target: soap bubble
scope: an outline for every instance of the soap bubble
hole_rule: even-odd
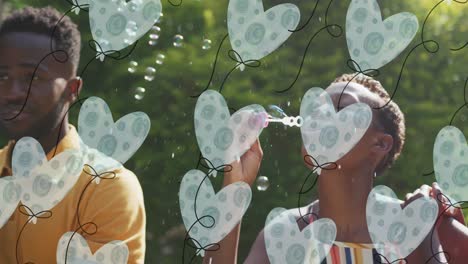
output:
[[[257,189],[257,190],[262,191],[266,191],[270,185],[268,177],[264,176],[259,176],[256,181]]]
[[[156,64],[162,65],[164,61],[165,57],[165,55],[164,55],[160,53],[160,55],[159,53],[156,57]]]
[[[283,110],[278,106],[274,105],[269,105],[268,108],[268,112],[272,117],[277,118],[282,118],[287,116]]]
[[[152,81],[155,77],[156,69],[152,67],[147,67],[145,71],[145,74],[144,79],[147,81]]]
[[[137,72],[136,71],[136,67],[138,66],[138,63],[135,61],[130,61],[129,63],[128,72],[133,73]]]
[[[211,42],[212,44],[211,40],[207,39],[204,39],[203,42],[202,48],[203,50],[207,50],[211,48]]]
[[[150,31],[148,44],[151,46],[155,46],[156,45],[159,38],[159,34],[161,30],[160,27],[156,26],[153,26]]]
[[[149,31],[153,34],[159,34],[161,30],[162,29],[158,26],[152,26],[151,30]]]
[[[154,46],[159,42],[157,42],[159,38],[159,35],[154,34],[150,34],[149,37],[148,45],[149,44],[150,46]]]
[[[174,36],[174,38],[173,43],[174,47],[182,47],[184,38],[182,35],[178,34]]]
[[[137,87],[136,89],[135,87],[134,94],[134,98],[137,100],[142,100],[144,97],[146,89],[142,87]]]

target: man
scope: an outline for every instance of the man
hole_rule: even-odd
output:
[[[66,16],[59,22],[62,15],[54,8],[32,8],[28,7],[13,13],[5,19],[0,29],[0,131],[6,134],[11,140],[7,146],[0,151],[0,177],[12,175],[11,162],[12,152],[16,141],[26,136],[35,138],[42,146],[49,160],[54,156],[68,149],[79,149],[80,139],[74,127],[69,125],[67,111],[82,89],[83,81],[76,76],[80,50],[80,34],[75,24]],[[76,230],[84,236],[93,253],[110,241],[121,240],[129,247],[128,263],[144,263],[146,218],[142,190],[137,177],[130,171],[122,167],[113,171],[115,178],[108,180],[103,180],[98,184],[88,184],[92,178],[84,171],[68,194],[51,211],[51,216],[26,225],[28,218],[17,209],[0,231],[0,263],[56,263],[57,244],[61,236],[67,232]],[[97,227],[86,226],[87,234],[79,231],[79,223],[93,222]],[[58,52],[47,56],[51,51],[51,47]]]

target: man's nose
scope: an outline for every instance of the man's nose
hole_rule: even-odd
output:
[[[22,104],[24,101],[27,95],[28,89],[27,84],[20,80],[16,79],[12,79],[6,86],[4,95],[2,96],[8,103],[13,104]]]

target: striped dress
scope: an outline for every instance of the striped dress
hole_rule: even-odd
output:
[[[354,243],[347,243],[335,241],[327,257],[323,260],[321,264],[365,264],[382,263],[374,259],[374,254],[378,253],[373,249],[372,244]]]
[[[373,244],[363,243],[355,243],[343,242],[335,241],[328,254],[321,264],[376,264],[387,263],[383,260],[379,261],[379,256],[377,252],[373,247]],[[309,223],[312,223],[314,219],[311,214],[309,218]],[[400,264],[405,263],[402,261],[396,261],[392,264]]]

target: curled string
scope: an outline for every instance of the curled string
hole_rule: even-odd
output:
[[[65,12],[62,17],[58,20],[56,24],[52,30],[50,38],[50,50],[53,51],[54,51],[53,42],[54,44],[54,35],[58,26],[65,16],[71,12],[76,7],[72,2],[73,7]],[[64,63],[67,61],[68,61],[68,55],[65,51],[66,58],[64,62],[60,61],[54,54],[53,56],[55,60],[59,62]],[[77,7],[81,9],[79,6]]]
[[[97,224],[91,221],[86,223],[82,224],[80,219],[79,210],[84,194],[87,189],[93,181],[98,178],[101,180],[110,180],[116,178],[116,173],[111,171],[109,172],[104,172],[99,174],[91,165],[85,163],[84,167],[88,167],[92,172],[87,171],[83,167],[83,172],[90,176],[91,176],[91,180],[87,183],[80,195],[77,206],[76,211],[76,216],[78,224],[78,228],[75,229],[68,242],[65,253],[65,264],[67,263],[68,257],[68,251],[72,240],[74,236],[77,232],[81,231],[85,234],[90,235],[97,233],[98,229]],[[88,231],[88,228],[84,228],[87,226],[91,226],[95,229],[92,231]],[[109,175],[111,176],[104,176]]]
[[[195,98],[199,97],[202,93],[206,91],[211,84],[213,78],[217,63],[219,54],[221,49],[222,45],[227,37],[230,35],[226,34],[223,38],[218,47],[217,51],[213,65],[212,71],[210,77],[210,78],[206,86],[202,92],[200,94],[191,96],[189,97]]]
[[[382,263],[389,264],[395,263],[399,264],[401,260],[405,264],[409,262],[404,258],[401,258],[394,260],[391,262],[383,255],[379,253],[374,249],[373,251],[373,255],[374,261],[380,264],[384,264]],[[382,262],[382,257],[385,261],[386,262]]]
[[[468,46],[468,40],[464,45],[458,48],[452,48],[449,50],[454,51],[459,51],[463,49]]]
[[[326,9],[325,16],[325,24],[326,26],[330,25],[328,23],[328,16],[329,10],[333,1],[334,0],[330,0],[330,1]],[[330,29],[332,29],[327,27],[327,30],[329,34],[333,36],[332,30],[331,32]]]
[[[258,60],[252,59],[244,61],[240,55],[239,53],[232,49],[228,51],[228,55],[233,61],[237,62],[235,66],[227,73],[220,86],[219,91],[221,93],[223,87],[226,81],[232,72],[240,66],[242,65],[248,67],[256,68],[261,66],[261,62]]]
[[[426,42],[424,40],[424,31],[426,23],[428,19],[431,14],[441,3],[445,2],[445,0],[441,0],[432,8],[426,17],[423,23],[421,34],[421,41],[422,43]],[[429,52],[434,53],[439,49],[439,45],[436,41],[432,40],[429,42],[433,42],[436,46],[436,51],[434,52],[432,52],[427,48],[425,44],[424,44],[424,48]],[[454,2],[461,4],[466,4],[468,1],[468,0],[460,1],[462,0],[451,0]],[[466,44],[459,49],[450,49],[453,51],[461,50],[462,49],[468,45],[468,41]]]
[[[305,224],[309,224],[309,221],[305,220],[304,216],[310,215],[310,213],[306,214],[307,215],[302,215],[301,209],[301,196],[312,190],[313,188],[316,184],[320,175],[318,173],[312,185],[305,190],[304,191],[304,187],[310,176],[315,173],[318,168],[322,169],[323,170],[334,170],[338,168],[338,166],[336,162],[328,162],[320,164],[318,162],[313,156],[309,155],[305,155],[303,158],[305,163],[312,167],[312,171],[308,173],[302,184],[300,191],[298,193],[298,200],[297,207],[299,211],[300,218]],[[311,158],[312,162],[308,159]],[[334,165],[330,167],[329,168],[330,165]]]
[[[439,46],[436,41],[431,40],[427,40],[429,41],[424,41],[414,46],[409,52],[406,56],[402,65],[397,81],[396,86],[390,97],[390,98],[383,106],[377,107],[372,108],[375,109],[379,110],[387,106],[393,99],[398,89],[403,73],[404,68],[409,57],[413,52],[416,49],[420,46],[423,45],[427,52],[428,51],[429,53],[433,53],[433,54],[437,52],[439,48]],[[434,50],[430,50],[425,47],[426,43],[435,43],[437,46],[438,47]]]
[[[168,0],[169,4],[170,4],[175,7],[177,7],[181,6],[183,0],[180,0],[179,3],[175,4],[171,1],[173,0]]]
[[[311,44],[314,38],[323,30],[329,28],[329,27],[332,28],[338,27],[340,29],[340,33],[335,35],[336,34],[329,34],[335,38],[341,36],[343,31],[341,26],[340,26],[336,24],[331,24],[333,25],[327,25],[318,30],[309,40],[308,44],[306,46],[298,71],[295,78],[291,84],[286,89],[277,91],[275,92],[279,93],[283,93],[289,90],[294,86],[298,79],[303,67],[306,55]]]
[[[465,81],[464,87],[463,90],[463,96],[464,104],[462,105],[456,110],[451,119],[449,125],[453,125],[452,124],[454,120],[454,119],[458,113],[462,108],[467,107],[468,109],[468,104],[467,95],[468,77],[467,77]]]
[[[196,167],[194,168],[197,169],[198,169],[201,164],[201,162],[203,157],[201,152],[199,152],[199,156]]]
[[[297,32],[303,30],[309,23],[313,17],[314,15],[320,0],[317,0],[315,5],[311,13],[311,14],[306,22],[306,23],[301,26],[297,28],[292,30],[290,29],[287,30],[290,32],[294,32],[292,33]]]
[[[441,0],[431,9],[425,18],[421,31],[421,43],[423,43],[424,49],[428,52],[434,53],[438,51],[439,50],[439,46],[438,42],[434,41],[435,40],[430,40],[430,42],[434,43],[436,46],[435,51],[433,52],[426,46],[424,38],[425,27],[428,20],[433,11],[442,3],[446,1],[445,0]],[[457,0],[453,0],[455,1]]]
[[[437,199],[439,203],[443,203],[446,207],[438,216],[434,225],[435,226],[437,227],[440,223],[439,222],[441,218],[445,213],[448,210],[452,207],[459,209],[464,209],[468,208],[468,206],[463,207],[461,206],[457,207],[457,205],[463,205],[463,204],[468,201],[457,201],[456,203],[452,203],[452,202],[447,196],[442,193],[437,194]],[[446,262],[441,262],[436,256],[440,254],[445,254],[445,255],[448,259],[446,263],[449,263],[450,257],[449,253],[445,251],[440,251],[435,253],[433,247],[433,237],[435,229],[434,227],[431,231],[431,237],[430,242],[431,252],[433,255],[424,263],[428,263],[432,258],[434,258],[440,263],[444,263]],[[447,201],[448,202],[443,201],[442,197],[444,197]]]
[[[461,110],[465,107],[468,108],[467,90],[468,84],[468,76],[467,79],[466,78],[465,83],[463,89],[463,95],[464,103],[455,111],[450,120],[449,124],[451,127],[456,116],[459,112]],[[434,170],[430,171],[432,172],[425,173],[421,176],[425,177],[434,174]]]
[[[16,260],[17,264],[19,264],[20,263],[19,258],[19,242],[23,232],[26,227],[31,220],[35,218],[38,219],[46,219],[51,217],[52,216],[52,212],[50,210],[46,210],[40,211],[36,213],[33,212],[32,209],[25,205],[21,204],[18,208],[18,211],[22,214],[29,217],[28,218],[28,219],[23,226],[20,231],[16,242]],[[26,263],[30,263],[32,262],[28,262]]]
[[[87,12],[89,11],[83,8],[88,8],[89,6],[89,4],[86,4],[80,5],[77,0],[64,0],[67,2],[72,6],[71,11],[73,11],[77,8],[81,11]]]
[[[211,243],[207,245],[202,246],[200,242],[194,238],[189,237],[190,230],[198,223],[203,227],[207,229],[212,228],[216,223],[214,218],[210,215],[206,215],[199,217],[197,210],[197,198],[200,190],[203,183],[209,176],[213,171],[222,172],[228,172],[232,170],[232,166],[227,164],[216,166],[208,159],[204,158],[200,152],[200,156],[198,165],[200,165],[208,170],[204,177],[200,183],[195,194],[194,201],[194,212],[196,220],[190,227],[187,231],[185,237],[184,241],[182,259],[182,263],[185,263],[185,251],[186,245],[189,245],[191,248],[196,249],[196,253],[191,258],[189,263],[193,263],[192,262],[200,251],[214,251],[219,250],[220,246],[219,243]],[[206,218],[210,219],[210,224],[206,224],[201,221]],[[192,241],[194,245],[192,247],[188,241]],[[205,161],[206,165],[202,163],[201,164],[201,160]]]
[[[340,94],[337,105],[337,109],[339,112],[341,108],[340,106],[341,100],[344,93],[344,92],[348,86],[358,75],[362,74],[367,76],[372,77],[378,76],[380,72],[379,71],[378,69],[369,69],[363,70],[360,66],[356,61],[352,59],[348,59],[347,62],[347,66],[353,71],[357,73],[347,82],[347,83]]]

